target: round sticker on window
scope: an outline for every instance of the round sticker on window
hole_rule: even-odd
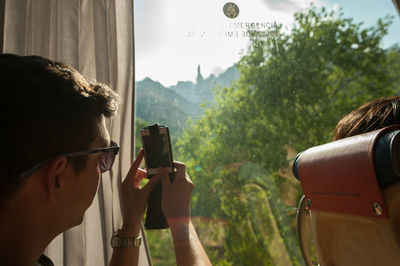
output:
[[[224,5],[223,10],[224,13],[227,17],[232,19],[237,17],[239,14],[239,8],[236,4],[232,2],[229,2]]]

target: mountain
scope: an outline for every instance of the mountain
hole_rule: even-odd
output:
[[[149,123],[157,123],[169,125],[170,130],[179,134],[181,133],[186,122],[189,117],[196,119],[202,114],[202,110],[199,105],[190,102],[175,92],[165,87],[158,82],[154,81],[149,78],[145,78],[145,79],[136,83],[136,111],[137,117]]]
[[[201,74],[200,66],[198,66],[197,71],[197,76],[196,83],[191,82],[187,81],[180,81],[174,86],[168,88],[176,92],[188,100],[195,103],[200,104],[204,102],[210,103],[213,102],[213,90],[217,87],[226,87],[231,86],[232,82],[233,82],[239,79],[240,74],[236,67],[234,66],[229,67],[226,71],[222,73],[217,77],[212,74],[205,80]]]
[[[200,66],[198,66],[196,83],[188,81],[179,81],[176,85],[166,88],[160,83],[149,78],[146,78],[141,81],[136,82],[136,117],[150,124],[155,123],[166,124],[170,129],[172,134],[181,135],[189,117],[196,121],[203,113],[200,104],[204,102],[213,103],[213,90],[217,87],[226,87],[231,85],[233,81],[237,80],[240,74],[234,66],[229,68],[217,77],[211,74],[208,78],[204,79],[201,73]]]

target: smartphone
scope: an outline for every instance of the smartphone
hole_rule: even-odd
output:
[[[144,151],[144,154],[147,171],[149,178],[150,178],[156,174],[158,174],[158,167],[163,167],[167,168],[168,173],[173,173],[173,162],[169,131],[168,126],[155,124],[141,129],[141,134]]]
[[[158,173],[158,167],[162,167],[166,168],[171,182],[173,182],[173,160],[172,153],[169,130],[166,125],[153,124],[140,130],[144,152],[145,162],[149,179]],[[148,201],[146,216],[145,227],[148,229],[164,229],[169,227],[164,214],[161,209],[162,189],[162,185],[160,181],[154,188],[150,194]]]

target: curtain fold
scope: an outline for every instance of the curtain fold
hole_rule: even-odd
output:
[[[129,169],[133,157],[134,145],[134,44],[133,21],[133,0],[56,0],[48,1],[26,0],[0,0],[2,26],[2,52],[23,55],[38,55],[69,64],[88,77],[108,84],[119,93],[123,102],[117,116],[107,122],[111,138],[121,145],[120,153],[117,157],[112,171],[103,175],[98,192],[81,225],[73,228],[55,238],[46,250],[46,254],[51,258],[56,265],[69,265],[73,266],[84,265],[107,265],[112,253],[110,242],[113,232],[121,226],[122,221],[120,205],[120,183]],[[141,245],[139,265],[151,265],[145,245]]]

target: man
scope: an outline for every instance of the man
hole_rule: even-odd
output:
[[[111,117],[117,110],[118,105],[117,96],[108,86],[86,79],[70,66],[39,57],[33,56],[23,57],[9,54],[0,56],[0,67],[1,97],[0,118],[2,125],[0,133],[0,145],[5,150],[1,153],[0,204],[0,256],[2,265],[34,265],[38,260],[38,265],[52,265],[51,261],[41,254],[48,244],[58,235],[68,229],[81,223],[85,212],[91,204],[96,192],[101,174],[111,168],[119,149],[118,145],[111,140],[105,126],[105,117]],[[190,221],[190,198],[193,187],[182,163],[175,163],[175,181],[171,184],[165,170],[160,168],[160,175],[152,179],[141,189],[139,185],[141,179],[146,176],[146,172],[138,168],[143,156],[141,151],[122,184],[123,226],[115,236],[114,249],[110,265],[137,265],[139,253],[139,232],[149,193],[156,183],[161,180],[163,187],[163,197],[162,206],[172,233],[178,265],[206,265],[210,264]]]

